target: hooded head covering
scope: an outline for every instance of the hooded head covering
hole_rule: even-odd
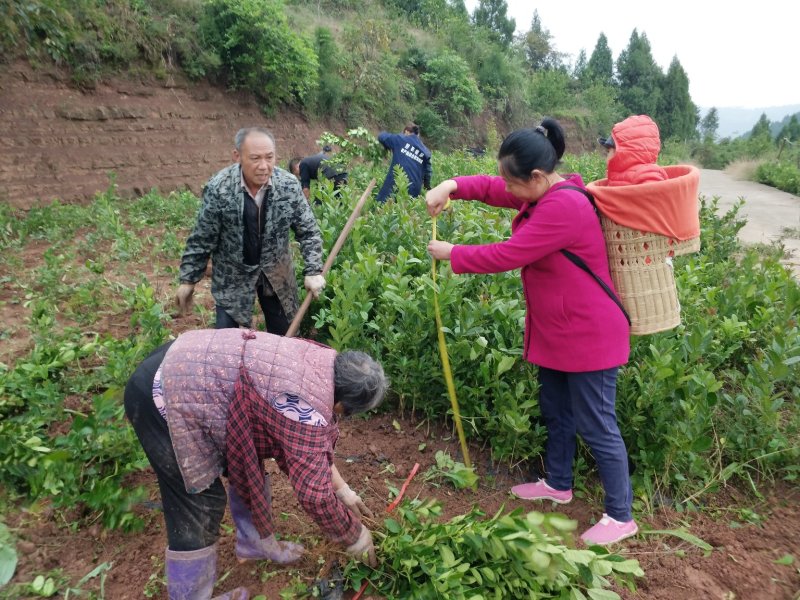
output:
[[[656,163],[661,146],[658,125],[648,115],[637,115],[628,118],[613,126],[610,138],[616,153],[608,162],[608,185],[629,185],[655,181],[661,181],[667,178],[666,172],[660,167]],[[607,142],[602,144],[608,147],[608,138],[600,138]]]

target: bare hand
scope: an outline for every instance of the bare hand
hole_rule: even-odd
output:
[[[183,315],[191,314],[193,306],[193,296],[195,284],[183,283],[179,287],[176,296],[176,300],[179,307],[180,314]]]
[[[426,193],[426,203],[428,212],[430,216],[437,216],[446,206],[450,198],[450,194],[457,190],[457,184],[452,178],[444,181]]]
[[[431,240],[429,243],[427,248],[429,253],[434,259],[441,260],[450,260],[452,248],[455,246],[448,242],[437,240]]]

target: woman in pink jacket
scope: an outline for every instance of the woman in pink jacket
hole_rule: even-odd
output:
[[[538,127],[514,131],[503,141],[498,156],[499,177],[482,175],[456,178],[444,181],[426,194],[427,209],[432,216],[439,214],[449,199],[478,200],[495,207],[517,209],[509,240],[483,245],[455,245],[442,241],[431,241],[427,249],[434,259],[450,260],[454,273],[496,273],[520,268],[527,309],[523,357],[539,367],[540,407],[548,432],[545,463],[547,478],[513,487],[512,492],[522,498],[568,503],[572,498],[572,468],[578,432],[594,454],[606,496],[604,517],[581,536],[588,544],[610,544],[634,535],[638,529],[631,512],[632,496],[626,448],[618,427],[614,408],[618,367],[627,362],[629,353],[629,325],[614,293],[600,224],[579,174],[561,176],[554,170],[565,150],[563,130],[555,120],[545,119]],[[567,254],[581,258],[590,273],[577,266]]]

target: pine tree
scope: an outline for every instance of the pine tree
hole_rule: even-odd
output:
[[[587,57],[585,49],[581,49],[574,65],[572,75],[575,79],[583,83],[588,80],[588,72]]]
[[[750,133],[749,138],[754,139],[766,137],[771,140],[770,122],[766,114],[762,112],[762,114],[757,122],[754,126]]]
[[[776,141],[780,143],[784,138],[791,142],[797,142],[800,138],[800,122],[797,114],[791,116],[789,121],[781,130]]]
[[[692,101],[689,92],[689,83],[688,76],[675,56],[672,61],[663,82],[661,93],[661,103],[657,114],[652,115],[660,125],[662,139],[674,138],[687,139],[695,137],[698,118],[697,114],[698,110]]]
[[[706,114],[700,122],[700,131],[704,142],[712,142],[716,139],[719,126],[719,116],[716,107],[712,107]]]
[[[617,75],[620,91],[620,100],[629,114],[648,114],[658,122],[657,115],[661,101],[662,81],[664,77],[663,73],[653,58],[649,41],[643,32],[640,36],[634,28],[627,48],[621,52],[616,65]]]
[[[588,77],[597,82],[609,86],[613,84],[613,59],[611,51],[608,45],[608,41],[604,33],[601,33],[598,39],[587,66],[587,73]]]

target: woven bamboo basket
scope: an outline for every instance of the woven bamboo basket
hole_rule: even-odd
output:
[[[618,224],[602,215],[601,222],[606,244],[612,280],[616,291],[631,320],[631,334],[643,335],[672,329],[680,323],[680,308],[671,260],[672,256],[696,251],[699,247],[699,237],[694,241],[678,242],[666,236],[635,230]]]

